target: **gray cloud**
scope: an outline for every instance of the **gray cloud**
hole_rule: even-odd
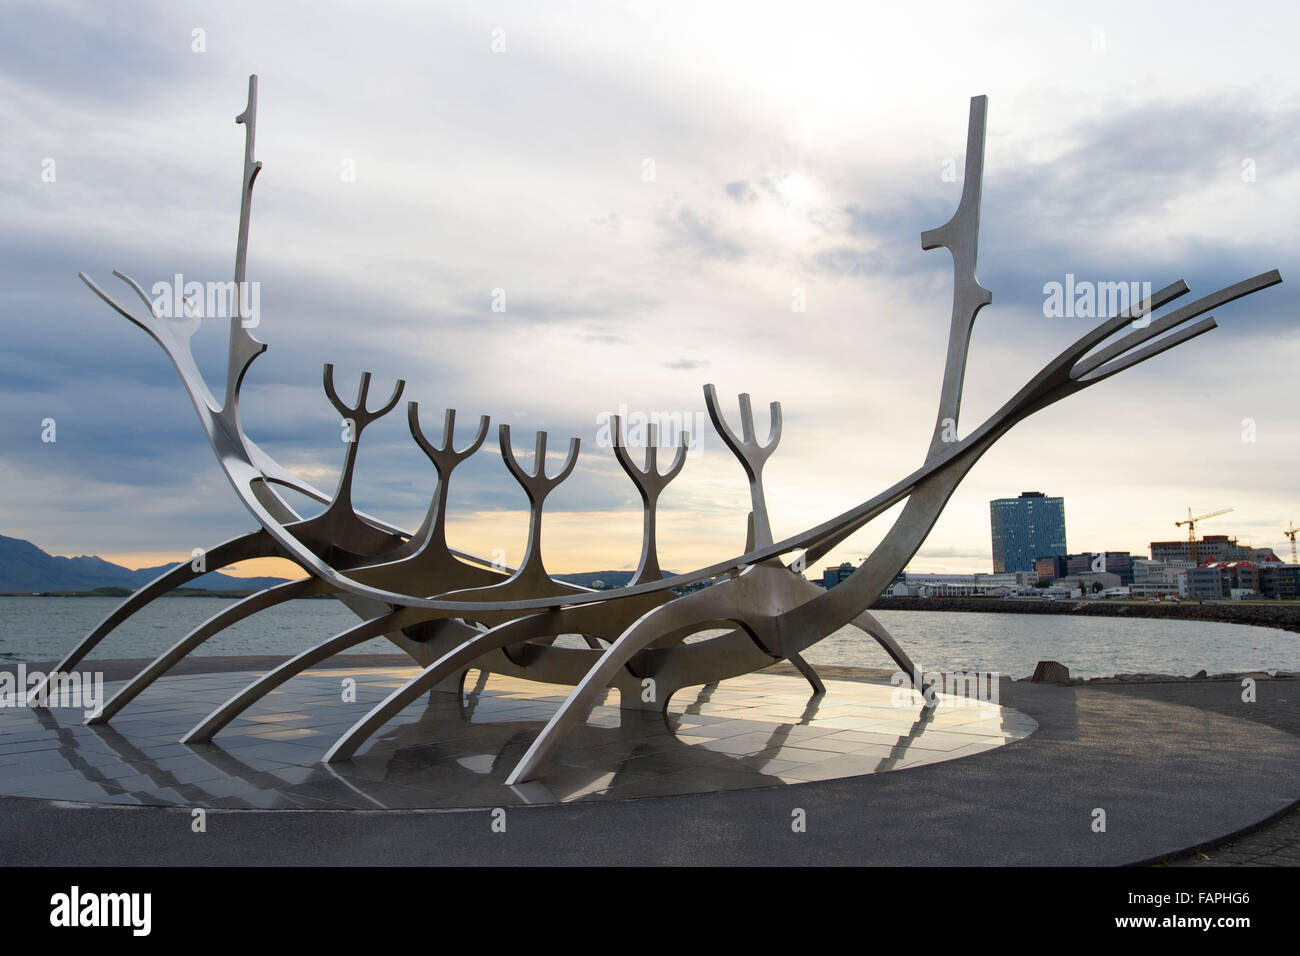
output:
[[[724,185],[724,191],[738,204],[747,204],[755,201],[760,197],[747,180],[741,180],[728,183]]]
[[[721,232],[713,219],[702,215],[686,204],[680,204],[673,208],[662,210],[658,218],[658,223],[665,236],[664,248],[687,257],[734,262],[744,258],[748,252],[740,243]]]
[[[1164,245],[1156,244],[1118,254],[1102,240],[1127,223],[1146,230],[1161,222],[1178,199],[1225,181],[1238,181],[1241,157],[1250,156],[1259,167],[1277,171],[1300,146],[1297,110],[1269,110],[1256,106],[1230,108],[1214,100],[1179,103],[1155,103],[1080,124],[1061,154],[1049,161],[1026,160],[1008,165],[1006,155],[987,153],[983,197],[980,276],[999,306],[1042,309],[1044,283],[1063,280],[1066,272],[1091,281],[1150,281],[1155,289],[1187,276],[1194,296],[1276,266],[1286,268],[1295,257],[1249,236],[1169,235]],[[829,244],[807,257],[808,268],[834,277],[892,276],[922,288],[949,269],[946,253],[919,251],[919,233],[942,224],[952,213],[952,202],[929,188],[925,195],[903,192],[877,205],[851,203],[816,216]],[[1290,321],[1300,298],[1293,286],[1269,291],[1269,300],[1252,300],[1253,330],[1265,334]]]
[[[812,257],[812,264],[819,271],[833,275],[857,277],[884,274],[890,267],[886,259],[874,251],[846,245],[821,250]]]

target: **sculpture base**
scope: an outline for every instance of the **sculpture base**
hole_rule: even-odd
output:
[[[86,727],[79,709],[0,710],[0,751],[24,741],[23,759],[0,766],[0,794],[114,804],[267,809],[343,809],[476,807],[626,798],[769,787],[900,770],[988,751],[1029,735],[1037,725],[1019,711],[949,698],[927,711],[889,684],[828,680],[826,695],[811,697],[805,679],[760,672],[677,693],[664,715],[621,710],[616,690],[562,746],[543,780],[510,788],[503,781],[570,689],[471,670],[461,694],[429,693],[384,728],[352,761],[328,766],[318,762],[329,745],[360,716],[416,671],[412,668],[347,668],[314,669],[281,687],[228,726],[212,743],[187,746],[176,742],[189,728],[256,675],[247,671],[168,677],[159,681],[107,726]],[[343,700],[348,678],[355,678],[355,702]]]

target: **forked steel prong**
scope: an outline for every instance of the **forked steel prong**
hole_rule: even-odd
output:
[[[372,373],[366,370],[362,373],[355,405],[350,406],[341,400],[336,390],[334,380],[334,364],[325,362],[323,373],[324,389],[329,400],[339,413],[352,424],[352,433],[354,442],[362,429],[387,414],[396,406],[404,389],[405,380],[397,379],[392,393],[388,401],[378,409],[373,411],[367,408],[367,401]]]
[[[412,401],[408,403],[408,423],[413,439],[435,466],[440,476],[445,480],[457,465],[473,455],[482,445],[486,437],[490,422],[489,415],[481,415],[478,430],[470,445],[458,452],[454,450],[453,442],[456,411],[450,408],[446,409],[444,419],[443,441],[441,445],[435,445],[428,439],[419,423],[418,402]]]
[[[1078,380],[1087,385],[1093,384],[1147,360],[1187,341],[1213,330],[1218,325],[1212,316],[1208,316],[1172,334],[1156,340],[1145,346],[1127,354],[1092,371]]]
[[[571,437],[566,458],[560,472],[553,477],[545,475],[545,459],[547,443],[547,433],[539,430],[536,435],[534,463],[535,471],[531,474],[524,470],[517,459],[511,442],[509,425],[503,423],[499,428],[499,440],[501,453],[507,467],[527,493],[530,500],[540,504],[551,491],[569,476],[576,464],[580,447],[580,439]]]
[[[1188,304],[1156,320],[1147,319],[1149,323],[1077,362],[1071,370],[1071,377],[1077,380],[1096,381],[1101,379],[1089,374],[1121,355],[1211,310],[1282,281],[1278,270],[1271,270],[1227,287]],[[1128,311],[1137,313],[1137,317],[1148,316],[1153,309],[1147,301]],[[1110,365],[1116,372],[1142,361],[1139,360],[1122,365],[1114,364]],[[1142,350],[1145,359],[1159,352]],[[1185,291],[1185,284],[1180,283]]]
[[[780,402],[770,403],[770,422],[768,442],[764,445],[756,440],[750,396],[744,392],[739,397],[742,435],[738,438],[730,427],[720,409],[715,386],[707,383],[704,387],[706,405],[710,418],[723,441],[742,464],[749,480],[751,495],[753,535],[751,550],[771,545],[773,541],[762,482],[762,468],[779,443],[782,429],[782,416]]]
[[[624,443],[623,424],[620,416],[614,414],[611,418],[613,445],[617,460],[636,486],[643,503],[643,544],[639,564],[630,584],[659,579],[662,575],[657,553],[657,502],[662,491],[681,471],[684,466],[689,442],[689,434],[684,430],[674,459],[667,472],[660,474],[657,469],[658,437],[656,424],[647,424],[647,445],[644,469],[633,463]]]
[[[340,398],[335,386],[333,363],[325,363],[323,369],[323,385],[327,398],[343,418],[347,427],[345,456],[336,492],[324,513],[301,527],[322,528],[335,528],[328,536],[340,540],[338,529],[345,526],[361,536],[358,540],[373,536],[362,527],[364,523],[356,516],[352,503],[353,476],[362,432],[372,423],[392,410],[396,405],[404,389],[405,381],[398,378],[389,400],[377,410],[368,410],[367,405],[371,376],[369,370],[362,373],[355,404],[350,406]],[[345,523],[336,526],[334,522]]]
[[[455,410],[450,408],[445,411],[443,440],[441,445],[436,445],[428,439],[419,423],[418,402],[410,401],[407,407],[408,425],[413,439],[434,465],[437,475],[434,492],[423,523],[412,537],[388,556],[389,561],[399,561],[431,548],[439,552],[438,562],[444,570],[452,559],[446,544],[445,529],[445,517],[449,480],[454,469],[478,450],[485,439],[489,425],[489,415],[481,416],[477,433],[469,445],[459,452],[454,449]]]
[[[575,467],[580,448],[580,440],[575,437],[570,439],[567,455],[561,470],[553,477],[546,476],[546,460],[547,432],[539,430],[536,434],[534,472],[529,474],[520,464],[512,447],[509,424],[500,424],[499,429],[499,443],[502,457],[508,469],[523,489],[530,503],[529,533],[524,556],[516,573],[507,584],[513,587],[525,581],[549,581],[541,557],[541,526],[543,505],[550,492],[568,477]]]

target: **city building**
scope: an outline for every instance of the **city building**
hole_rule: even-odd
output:
[[[1044,556],[1067,554],[1066,535],[1063,498],[1046,496],[1041,492],[1024,492],[1017,498],[996,499],[990,502],[990,511],[993,569],[994,573],[1015,572],[1035,572],[1035,560]]]
[[[1118,576],[1120,586],[1128,586],[1134,583],[1134,569],[1132,555],[1127,551],[1108,551],[1104,552],[1088,552],[1072,555],[1057,555],[1041,556],[1036,559],[1034,568],[1039,580],[1055,581],[1069,576],[1104,571]]]
[[[1158,584],[1175,585],[1178,572],[1191,568],[1191,562],[1172,559],[1160,561],[1137,558],[1132,563],[1133,575],[1133,583],[1139,585]]]
[[[1040,556],[1035,561],[1035,573],[1038,580],[1051,582],[1065,577],[1069,572],[1068,563],[1069,555],[1056,555]]]
[[[1177,595],[1178,574],[1191,567],[1190,562],[1177,560],[1157,561],[1135,557],[1132,562],[1133,580],[1130,588],[1133,598],[1158,598],[1167,595]]]
[[[1180,598],[1203,600],[1221,600],[1224,595],[1222,571],[1217,567],[1196,567],[1179,572],[1177,579],[1177,593]]]
[[[943,597],[987,596],[998,596],[1017,593],[1031,589],[1036,581],[1034,572],[975,573],[971,574],[917,573],[907,572],[896,578],[887,593],[892,596]]]
[[[1116,573],[1089,571],[1067,576],[1053,583],[1065,588],[1072,592],[1079,591],[1082,596],[1091,596],[1098,592],[1108,590],[1116,591],[1121,589],[1120,577]],[[1129,593],[1127,588],[1123,589],[1125,596]]]
[[[829,567],[824,569],[822,579],[822,586],[828,590],[834,587],[846,579],[856,570],[852,564],[848,562],[844,562],[837,567]]]
[[[1247,561],[1258,564],[1265,563],[1280,563],[1280,560],[1270,548],[1254,548],[1240,545],[1236,538],[1225,535],[1205,535],[1196,544],[1196,564],[1203,564],[1208,561]],[[1152,541],[1150,545],[1152,559],[1158,561],[1175,560],[1191,562],[1191,546],[1187,540],[1174,541]]]
[[[1259,570],[1259,591],[1262,597],[1279,600],[1300,600],[1300,565],[1288,564],[1262,567]]]
[[[1222,577],[1222,597],[1235,597],[1241,594],[1260,594],[1259,569],[1254,563],[1243,561],[1231,561],[1229,562],[1212,562],[1203,567],[1218,568]]]

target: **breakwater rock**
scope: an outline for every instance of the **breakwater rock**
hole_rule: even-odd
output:
[[[1134,617],[1206,621],[1269,627],[1300,633],[1300,604],[1232,603],[1142,603],[1138,602],[977,598],[945,598],[883,597],[872,605],[872,610],[937,611],[1042,614],[1064,614],[1105,617]]]

